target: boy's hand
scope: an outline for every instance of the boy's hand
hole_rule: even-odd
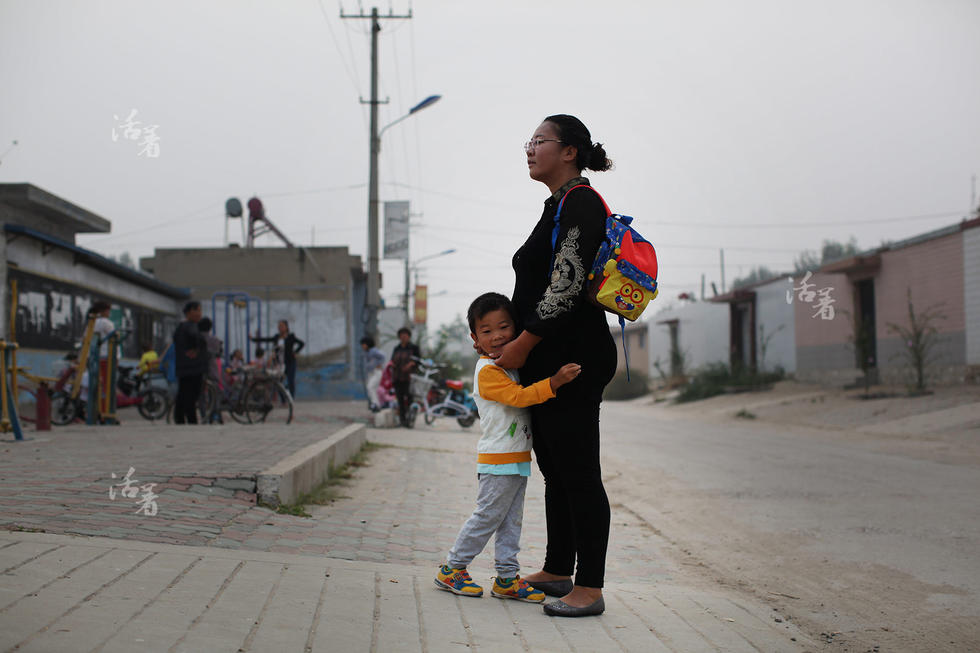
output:
[[[560,368],[558,372],[550,378],[550,384],[553,392],[563,385],[568,383],[577,377],[581,371],[581,367],[579,364],[569,363]]]

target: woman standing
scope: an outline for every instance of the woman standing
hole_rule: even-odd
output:
[[[583,170],[605,171],[612,167],[601,144],[593,143],[588,129],[579,119],[568,115],[547,116],[525,147],[530,177],[546,185],[550,192],[540,219],[513,259],[516,281],[513,300],[523,332],[505,347],[497,363],[504,368],[519,367],[523,384],[553,375],[566,362],[580,363],[582,371],[578,378],[560,389],[553,400],[531,408],[535,456],[544,479],[548,542],[543,570],[524,577],[531,585],[561,600],[544,605],[545,612],[554,616],[580,616],[601,614],[605,609],[602,592],[610,516],[609,503],[602,483],[599,462],[599,410],[603,389],[616,372],[616,350],[603,310],[585,300],[586,277],[605,233],[606,210],[602,200],[581,174]],[[555,216],[563,198],[557,239],[551,244]]]

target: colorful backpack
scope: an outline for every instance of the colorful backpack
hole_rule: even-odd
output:
[[[559,229],[559,219],[564,202],[571,190],[581,187],[592,189],[599,196],[606,210],[606,238],[600,246],[588,276],[589,281],[587,295],[588,299],[605,310],[618,316],[621,327],[625,327],[624,318],[634,322],[658,293],[657,283],[658,265],[654,246],[631,227],[632,217],[611,213],[603,198],[591,186],[579,185],[569,190],[562,199],[554,218],[555,224],[552,233],[552,250],[555,250]]]

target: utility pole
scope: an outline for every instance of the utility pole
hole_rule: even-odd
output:
[[[378,18],[393,19],[411,19],[411,11],[406,15],[394,15],[391,10],[387,16],[379,16],[377,7],[373,7],[370,14],[344,14],[342,10],[339,16],[343,19],[371,19],[371,98],[367,101],[361,98],[361,104],[370,104],[370,145],[368,220],[368,278],[367,299],[368,317],[365,332],[373,336],[377,336],[377,313],[380,306],[379,281],[380,274],[379,265],[378,183],[378,157],[380,150],[380,139],[378,133],[378,105],[388,103],[387,99],[383,102],[378,100],[378,34],[381,29]]]
[[[720,249],[720,259],[721,279],[721,283],[722,293],[726,292],[725,279],[724,249]]]

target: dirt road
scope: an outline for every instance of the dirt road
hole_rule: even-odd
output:
[[[780,618],[792,620],[831,650],[870,651],[980,651],[980,394],[974,389],[941,392],[919,403],[904,397],[868,403],[806,387],[783,387],[773,393],[730,396],[679,406],[652,403],[647,399],[626,403],[606,402],[602,411],[603,468],[611,501],[646,524],[681,574],[702,583],[732,586],[771,602]]]

